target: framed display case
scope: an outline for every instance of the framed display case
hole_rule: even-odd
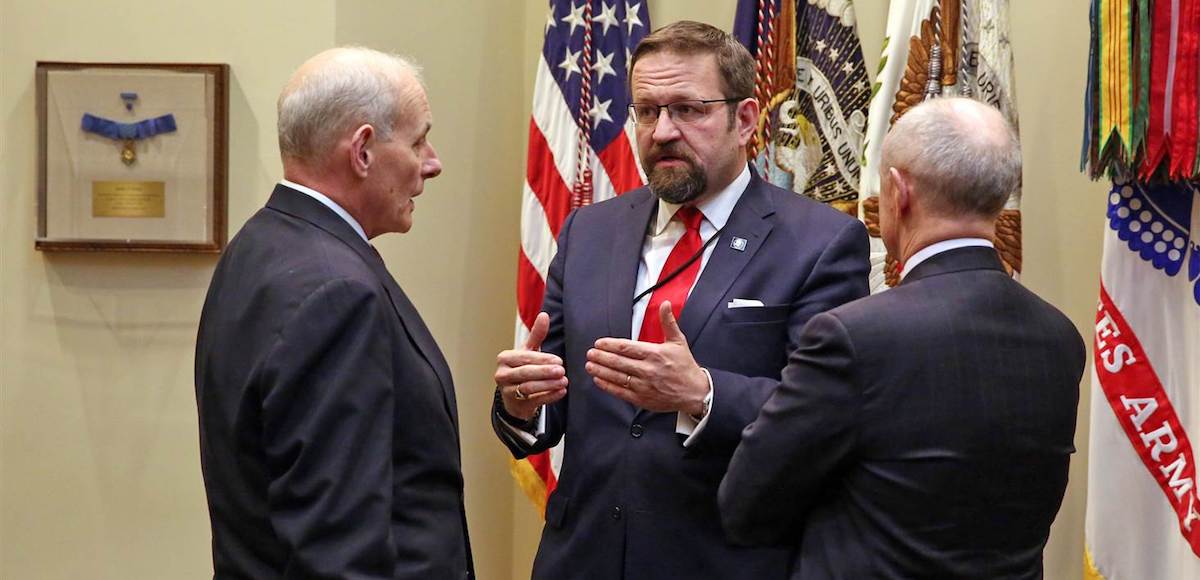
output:
[[[38,122],[38,224],[35,248],[48,251],[105,251],[220,252],[226,240],[228,141],[228,66],[223,64],[187,64],[38,62],[36,69],[36,91]]]

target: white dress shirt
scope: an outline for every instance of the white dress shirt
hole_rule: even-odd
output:
[[[901,274],[901,279],[907,276],[916,266],[935,255],[951,250],[966,247],[985,247],[994,248],[994,244],[989,240],[982,238],[955,238],[934,243],[920,250],[911,256],[904,264]]]
[[[315,199],[333,211],[351,226],[358,235],[365,241],[369,242],[364,230],[358,222],[343,208],[331,199],[319,192],[311,188],[283,179],[279,183],[285,186],[301,192]]]
[[[672,218],[682,206],[659,200],[657,218],[652,221],[643,246],[634,295],[639,295],[656,283],[673,248],[686,232],[686,226],[681,222]],[[711,239],[727,222],[733,210],[751,180],[748,165],[724,190],[695,207],[705,216],[699,227],[701,242],[706,244],[701,260],[700,270],[692,286],[693,289],[710,258],[717,243],[707,244]],[[677,412],[676,432],[687,437],[683,446],[690,446],[706,424],[712,408],[716,403],[715,398],[710,403],[710,412],[698,421],[686,412]],[[634,340],[638,340],[651,294],[647,294],[633,305],[631,335]],[[710,395],[713,391],[711,376],[708,376]],[[654,317],[658,313],[649,313]]]
[[[657,283],[662,270],[673,248],[686,232],[686,226],[672,217],[683,206],[659,200],[657,214],[651,222],[644,241],[635,284],[635,297]],[[749,183],[751,176],[748,165],[728,186],[711,198],[695,206],[705,216],[700,225],[701,242],[706,244],[701,260],[700,271],[697,275],[697,282],[707,264],[717,243],[707,244],[718,231],[725,226],[733,210]],[[689,447],[702,430],[716,401],[711,399],[710,412],[698,421],[685,412],[677,412],[676,432],[687,437],[683,445]],[[644,296],[633,305],[631,335],[635,341],[638,337],[652,293]],[[545,413],[539,415],[533,434],[518,428],[501,419],[503,424],[515,435],[528,444],[534,444],[537,436],[545,432]],[[713,391],[712,378],[708,376],[710,395]]]

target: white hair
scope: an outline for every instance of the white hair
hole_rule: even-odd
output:
[[[988,217],[998,215],[1010,195],[1020,187],[1022,167],[1019,139],[1015,131],[999,111],[985,104],[967,98],[939,98],[924,102],[909,110],[894,124],[883,143],[882,159],[885,168],[892,167],[903,170],[913,178],[916,186],[933,209],[952,215],[971,214]]]
[[[318,65],[302,67],[283,90],[277,102],[278,115],[277,124],[280,151],[283,157],[309,161],[317,160],[330,151],[342,135],[363,124],[373,125],[377,139],[388,141],[401,116],[403,103],[397,87],[407,75],[420,83],[420,69],[411,61],[401,56],[362,47],[344,47],[322,53],[313,59],[323,59]]]

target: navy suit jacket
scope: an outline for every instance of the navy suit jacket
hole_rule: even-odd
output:
[[[792,579],[925,578],[1042,578],[1042,552],[1066,487],[1085,352],[1081,337],[1066,316],[1006,275],[995,250],[970,246],[937,254],[915,267],[898,287],[819,315],[809,323],[783,374],[783,382],[745,433],[720,489],[721,512],[730,537],[744,543],[793,545],[797,556]]]
[[[598,389],[584,369],[585,354],[600,337],[630,337],[635,282],[647,228],[657,209],[656,199],[646,187],[574,212],[565,221],[549,273],[543,309],[550,314],[550,329],[542,350],[563,357],[570,382],[566,398],[545,408],[547,430],[533,445],[526,445],[498,423],[497,412],[492,413],[497,434],[518,458],[550,448],[565,436],[564,458],[557,489],[548,500],[545,525],[533,572],[534,578],[661,579],[668,578],[759,578],[785,575],[790,560],[787,548],[739,548],[725,541],[717,513],[716,490],[741,433],[776,386],[787,356],[805,322],[816,314],[867,294],[868,244],[864,226],[849,216],[791,192],[769,185],[754,175],[734,209],[678,320],[697,362],[711,372],[714,384],[714,409],[694,445],[685,449],[675,429],[677,414],[645,412]],[[761,300],[765,307],[729,309],[727,303],[736,298]],[[748,240],[743,252],[730,246],[734,236]]]
[[[345,221],[315,199],[280,184],[264,208],[252,216],[225,251],[215,271],[202,314],[196,350],[196,392],[200,423],[201,459],[212,524],[215,579],[414,579],[470,577],[472,566],[466,527],[455,399],[449,368],[423,321],[375,252]]]

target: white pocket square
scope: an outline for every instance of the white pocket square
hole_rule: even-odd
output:
[[[727,307],[731,309],[740,308],[763,307],[764,303],[760,300],[748,299],[734,299],[727,304]]]

